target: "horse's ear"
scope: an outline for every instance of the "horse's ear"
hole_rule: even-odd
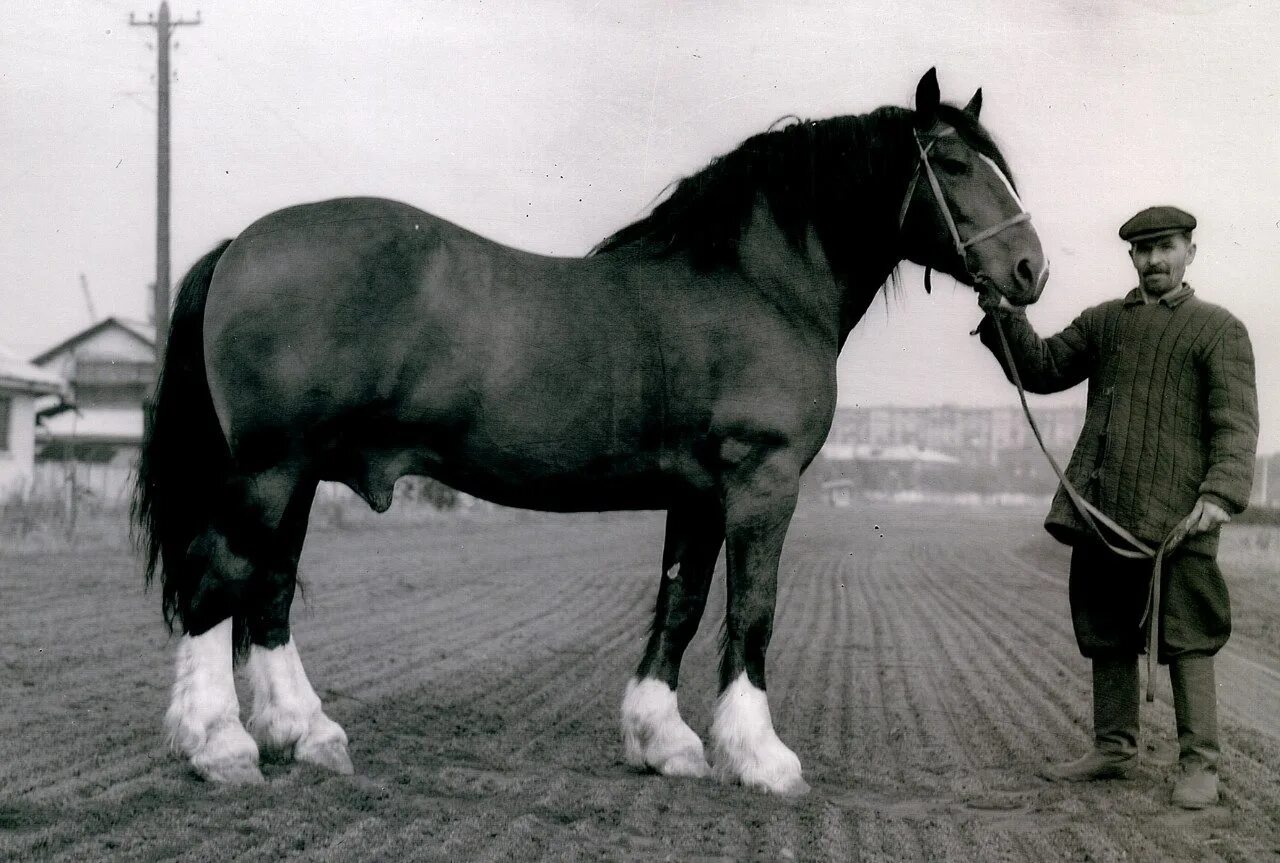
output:
[[[940,99],[939,87],[936,74],[936,68],[930,68],[919,81],[916,92],[915,105],[917,125],[922,128],[927,129],[933,126]]]
[[[964,109],[965,113],[977,120],[982,106],[982,89],[978,88],[974,95]]]

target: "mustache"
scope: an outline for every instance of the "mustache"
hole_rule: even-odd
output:
[[[1150,268],[1143,271],[1143,275],[1168,274],[1169,270],[1165,268]]]

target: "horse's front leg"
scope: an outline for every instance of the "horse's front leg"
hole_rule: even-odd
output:
[[[651,634],[635,677],[628,684],[621,711],[625,759],[631,765],[669,775],[702,777],[710,774],[701,739],[685,722],[679,712],[676,693],[682,657],[702,617],[715,564],[725,536],[722,505],[718,497],[685,500],[668,511],[661,580]]]
[[[776,736],[766,696],[765,670],[766,652],[771,637],[777,590],[778,567],[785,535],[796,505],[800,464],[788,452],[776,452],[762,456],[752,454],[726,473],[724,491],[726,509],[727,595],[726,629],[720,668],[720,693],[711,730],[714,769],[719,779],[780,794],[802,794],[808,791],[798,757]]]

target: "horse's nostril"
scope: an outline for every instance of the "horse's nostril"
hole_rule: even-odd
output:
[[[1028,258],[1022,258],[1015,267],[1015,275],[1019,283],[1028,287],[1034,287],[1036,280],[1036,274]]]

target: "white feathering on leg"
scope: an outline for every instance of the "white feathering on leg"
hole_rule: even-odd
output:
[[[753,685],[744,672],[723,691],[717,704],[711,731],[714,767],[717,777],[723,782],[740,782],[745,786],[782,794],[803,794],[809,789],[802,778],[800,760],[778,737],[772,724],[766,693]]]
[[[247,671],[253,696],[251,716],[247,724],[251,733],[260,744],[282,747],[291,746],[306,733],[312,714],[320,711],[321,703],[311,686],[303,668],[294,642],[292,637],[285,645],[270,649],[255,645],[251,647],[247,667]]]
[[[324,714],[321,701],[311,685],[303,667],[295,642],[292,638],[284,645],[270,649],[255,645],[251,647],[248,665],[248,673],[253,694],[253,709],[248,725],[254,737],[260,744],[292,749],[296,760],[310,761],[341,773],[353,772],[347,751],[348,739],[343,729]]]
[[[680,716],[676,694],[665,682],[650,678],[640,682],[633,678],[628,683],[621,710],[621,718],[626,763],[641,769],[651,769],[664,775],[700,777],[709,775],[710,769],[705,757],[702,741]]]
[[[193,767],[205,778],[214,781],[251,782],[262,781],[257,766],[259,753],[255,743],[240,724],[238,699],[234,687],[232,644],[232,621],[228,618],[203,634],[196,636],[186,635],[181,638],[176,653],[175,682],[165,720],[171,748],[189,758]]]

